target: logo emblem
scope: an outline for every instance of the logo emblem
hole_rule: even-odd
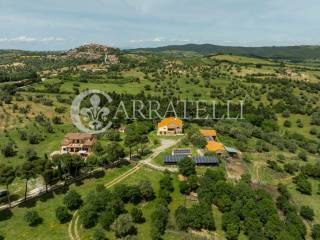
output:
[[[102,98],[106,99],[108,103],[112,102],[111,97],[106,93],[102,91],[98,90],[90,90],[83,92],[77,96],[73,101],[71,107],[71,118],[73,123],[80,131],[94,134],[98,134],[103,132],[112,126],[112,122],[108,121],[107,123],[107,117],[110,112],[109,108],[100,105],[102,104]],[[89,100],[88,104],[91,106],[82,107],[81,105],[84,101],[86,104],[88,99]]]

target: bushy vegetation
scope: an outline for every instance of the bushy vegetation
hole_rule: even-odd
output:
[[[64,199],[64,203],[67,207],[68,209],[73,210],[79,209],[82,204],[83,201],[80,194],[73,190],[71,190],[65,195]]]
[[[27,222],[29,226],[34,227],[42,222],[42,218],[39,216],[38,212],[37,212],[33,210],[29,210],[31,211],[27,211],[24,217],[25,221]]]

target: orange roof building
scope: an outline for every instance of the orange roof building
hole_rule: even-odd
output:
[[[216,139],[217,134],[216,130],[204,129],[200,129],[200,134],[204,137],[209,141],[217,140]]]
[[[205,137],[216,137],[217,135],[217,134],[216,130],[204,129],[200,129],[200,134]]]
[[[225,148],[223,144],[219,142],[213,141],[208,141],[207,146],[206,144],[206,149],[211,152],[220,153],[221,153],[225,152]]]
[[[158,124],[157,134],[160,135],[171,135],[182,134],[182,131],[183,123],[181,119],[172,117],[169,117],[164,119],[160,122]]]

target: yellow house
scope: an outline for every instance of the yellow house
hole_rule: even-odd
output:
[[[183,124],[181,119],[172,117],[169,117],[162,120],[162,121],[158,123],[157,130],[157,135],[171,135],[182,134],[182,130]]]
[[[225,152],[225,148],[223,144],[215,141],[208,141],[207,145],[206,146],[207,151],[212,152],[214,152],[218,154],[221,154]]]

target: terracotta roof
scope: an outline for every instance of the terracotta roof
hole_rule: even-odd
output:
[[[162,120],[162,121],[158,123],[158,128],[161,127],[170,125],[174,124],[175,125],[182,126],[182,121],[181,119],[172,117],[169,117]]]
[[[217,135],[216,130],[202,129],[201,128],[200,133],[201,135],[205,137],[215,136],[214,137]]]
[[[64,138],[69,139],[89,139],[93,137],[93,135],[88,133],[67,133],[64,137]]]
[[[63,142],[62,140],[61,145],[66,146],[73,143],[73,141],[80,140],[78,141],[82,141],[81,142],[77,144],[92,146],[95,142],[95,139],[93,134],[85,133],[67,133],[64,137]]]
[[[221,143],[214,141],[209,141],[206,146],[207,150],[211,152],[224,152],[225,150],[224,145]]]

